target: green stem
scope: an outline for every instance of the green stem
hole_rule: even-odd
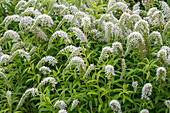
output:
[[[111,101],[110,97],[111,87],[111,79],[109,79],[109,103]]]
[[[10,113],[12,113],[12,105],[10,105]]]

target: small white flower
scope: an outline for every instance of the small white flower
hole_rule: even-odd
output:
[[[146,109],[144,109],[139,112],[141,113],[148,113],[150,112]]]
[[[37,88],[39,89],[40,88],[48,82],[50,82],[54,88],[57,83],[55,79],[56,78],[51,77],[47,77],[45,78],[38,84]]]
[[[76,100],[73,100],[71,107],[71,111],[77,106],[79,102],[77,98]]]
[[[166,69],[163,67],[159,67],[159,69],[158,67],[156,71],[157,79],[155,80],[162,79],[164,82],[166,78]]]
[[[62,109],[57,112],[59,113],[67,113],[67,111],[63,109]]]
[[[43,66],[39,68],[39,71],[42,71],[43,74],[50,73],[51,71],[49,67]]]
[[[80,43],[88,43],[86,35],[78,28],[76,27],[72,27],[68,29],[73,31],[73,34],[74,32],[77,38],[77,40],[80,40]]]
[[[169,110],[170,108],[170,100],[166,100],[165,103],[165,104]]]
[[[153,31],[149,36],[149,37],[154,38],[155,38],[155,44],[159,43],[159,44],[163,45],[162,41],[162,37],[160,33],[157,31]]]
[[[36,67],[39,68],[43,63],[47,62],[53,66],[57,63],[58,63],[56,59],[54,58],[56,57],[50,56],[45,56],[47,57],[43,57],[38,63]]]
[[[53,24],[54,23],[51,17],[52,16],[49,16],[45,14],[41,15],[39,15],[36,19],[31,29],[32,30],[34,30],[38,25],[39,24],[42,26],[46,26],[51,27]]]
[[[6,96],[7,96],[7,100],[10,107],[11,105],[11,91],[7,91]]]
[[[138,81],[136,81],[132,83],[133,89],[134,87],[134,92],[136,92],[137,91]]]
[[[121,107],[120,103],[116,100],[112,100],[110,103],[110,105],[111,109],[115,112],[121,113]]]
[[[58,108],[63,109],[67,107],[67,105],[63,100],[59,100],[54,104],[53,108],[60,107]]]
[[[142,36],[150,34],[149,33],[149,25],[147,21],[140,19],[142,20],[140,20],[136,23],[134,27],[134,31],[136,31],[142,34]]]
[[[76,50],[78,48],[72,45],[70,45],[62,49],[57,53],[59,54],[63,54],[67,52],[72,52]]]
[[[21,107],[25,99],[25,98],[29,96],[29,94],[32,94],[34,97],[37,93],[38,95],[38,89],[36,88],[30,88],[29,90],[28,88],[22,96],[16,108],[17,111],[19,107]]]
[[[81,58],[76,56],[74,57],[73,57],[69,63],[66,68],[67,69],[74,65],[76,65],[77,70],[79,71],[81,68],[85,71],[85,67],[84,60]]]
[[[120,50],[122,55],[123,53],[123,48],[121,43],[119,42],[116,42],[112,43],[112,45],[113,50],[116,54],[120,54],[119,53]]]
[[[85,78],[88,78],[88,73],[89,75],[91,71],[95,68],[94,64],[91,64],[88,68],[85,74],[84,75]]]
[[[6,54],[3,54],[0,58],[0,64],[4,64],[5,65],[9,62],[10,58],[10,56]]]
[[[13,60],[15,56],[20,55],[22,58],[24,55],[29,62],[31,56],[30,55],[30,54],[22,49],[19,49],[17,50],[13,53],[12,54],[10,57],[10,61],[12,62],[12,60]]]
[[[150,100],[149,96],[151,95],[152,91],[152,84],[150,83],[146,83],[142,89],[142,93],[141,98],[142,99]]]
[[[111,79],[111,75],[115,75],[114,71],[114,67],[111,65],[106,65],[105,68],[105,72],[107,76],[105,76],[109,79]]]
[[[111,54],[113,51],[114,50],[110,47],[107,46],[103,48],[98,61],[98,64],[104,59],[109,57],[108,53],[110,52]]]

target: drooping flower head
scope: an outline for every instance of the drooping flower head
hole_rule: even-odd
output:
[[[151,95],[152,91],[152,84],[150,83],[146,83],[142,89],[142,93],[141,98],[142,99],[150,100],[149,96]]]
[[[153,43],[157,44],[157,43],[161,45],[163,45],[162,41],[162,37],[160,33],[157,31],[153,31],[149,36],[150,38],[154,38],[155,40],[155,42]]]
[[[42,26],[46,26],[51,27],[53,24],[54,23],[51,17],[52,16],[49,16],[45,14],[41,15],[39,15],[36,19],[31,29],[31,31],[35,29],[39,24]]]
[[[107,46],[103,48],[98,61],[98,64],[101,63],[102,60],[109,57],[108,53],[110,52],[111,54],[113,51],[114,50],[110,47]]]
[[[16,108],[17,111],[22,105],[25,99],[25,98],[29,96],[29,94],[32,94],[34,97],[37,93],[38,95],[38,89],[36,88],[29,88],[29,90],[28,88],[22,96]]]
[[[134,87],[134,92],[136,92],[137,91],[138,81],[136,81],[132,83],[133,89]]]
[[[71,107],[71,111],[77,106],[79,102],[77,98],[76,100],[73,100]]]
[[[141,113],[148,113],[150,112],[146,109],[144,109],[139,112]]]
[[[63,109],[67,107],[67,105],[63,100],[59,100],[54,104],[53,108],[60,107],[58,108]]]
[[[38,63],[36,67],[39,68],[43,63],[47,62],[53,66],[57,63],[58,63],[56,59],[54,58],[56,57],[50,56],[45,56],[47,57],[43,57]]]
[[[106,65],[105,68],[105,72],[107,76],[106,77],[110,80],[111,79],[111,75],[115,75],[114,71],[114,67],[111,65]]]
[[[136,23],[134,27],[134,31],[138,32],[142,34],[142,36],[150,34],[149,33],[149,25],[147,21],[140,19],[142,20],[140,20]]]
[[[51,72],[50,68],[45,66],[43,66],[39,68],[39,71],[42,71],[43,74],[46,74]]]
[[[55,79],[56,78],[51,77],[47,77],[45,78],[39,83],[37,87],[38,89],[42,87],[44,85],[49,82],[50,83],[51,83],[54,88],[57,83]]]
[[[116,100],[112,100],[110,103],[110,105],[111,109],[115,112],[121,113],[121,107],[120,103]]]
[[[11,105],[11,91],[7,91],[6,96],[7,96],[7,100],[10,107]]]
[[[81,58],[76,56],[74,57],[73,57],[67,66],[66,69],[68,69],[74,65],[76,65],[77,70],[80,71],[78,70],[83,69],[85,72],[85,67],[84,60]]]
[[[155,80],[162,79],[164,82],[166,78],[166,69],[163,67],[159,67],[159,69],[158,67],[156,71],[157,79]]]
[[[165,104],[169,110],[170,108],[170,100],[166,100],[165,103]]]

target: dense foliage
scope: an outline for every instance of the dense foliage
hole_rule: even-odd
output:
[[[58,113],[119,113],[123,112],[142,113],[166,113],[170,112],[170,9],[167,3],[163,1],[143,0],[141,2],[118,0],[27,0],[1,0],[0,3],[0,64],[0,113],[8,113],[6,112],[14,113]]]

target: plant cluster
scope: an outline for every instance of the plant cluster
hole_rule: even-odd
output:
[[[0,18],[0,112],[19,113],[21,112],[32,113],[46,112],[51,113],[122,113],[130,112],[135,113],[155,113],[170,112],[170,21],[170,9],[167,3],[163,1],[143,0],[139,2],[124,0],[34,0],[0,0],[0,7],[1,11]]]

